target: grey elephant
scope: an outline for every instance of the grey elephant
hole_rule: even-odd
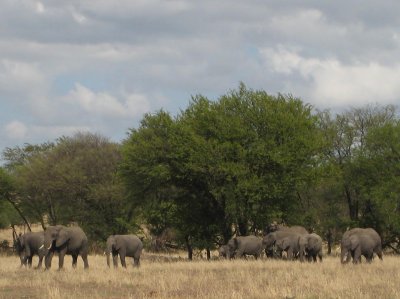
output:
[[[132,257],[134,260],[134,266],[139,268],[140,264],[140,258],[143,248],[143,244],[141,240],[135,235],[113,235],[109,236],[106,243],[107,247],[106,251],[107,259],[107,264],[110,268],[110,254],[112,254],[114,267],[118,267],[118,262],[117,260],[119,254],[121,263],[124,268],[126,267],[125,257]]]
[[[314,260],[312,261],[316,262],[318,257],[321,263],[322,261],[322,238],[318,235],[314,233],[310,233],[312,234],[306,234],[300,235],[299,240],[299,253],[300,261],[304,261],[306,256],[309,261]]]
[[[28,265],[29,269],[32,265],[32,259],[35,254],[40,258],[38,264],[36,268],[41,268],[42,264],[42,260],[46,253],[44,246],[44,232],[29,232],[22,235],[21,234],[17,237],[14,240],[16,251],[20,257],[21,262],[21,266],[25,265],[24,266]]]
[[[274,247],[277,252],[277,256],[282,257],[282,252],[287,252],[287,258],[290,260],[295,258],[300,251],[299,242],[299,238],[303,235],[289,230],[278,230],[280,231],[275,231],[264,236],[263,241],[263,245],[266,251]]]
[[[264,233],[266,235],[269,233],[277,231],[290,231],[296,233],[303,234],[307,234],[309,233],[307,229],[302,226],[298,225],[292,226],[288,226],[281,224],[277,224],[276,221],[265,228]]]
[[[235,257],[235,256],[240,257],[244,257],[247,255],[253,255],[257,260],[259,256],[260,257],[265,247],[263,245],[262,239],[255,236],[238,236],[240,237],[235,237],[229,240],[226,246],[226,257],[229,259]]]
[[[383,260],[382,253],[382,248],[381,239],[378,233],[374,229],[370,228],[354,228],[347,231],[343,234],[341,242],[341,263],[348,263],[353,257],[353,263],[361,263],[361,256],[365,257],[369,264],[372,260],[375,252],[381,260]]]
[[[51,266],[52,257],[56,251],[59,256],[59,269],[63,268],[65,254],[72,255],[72,264],[73,268],[76,268],[78,256],[80,255],[84,263],[84,268],[87,269],[89,268],[88,259],[88,240],[86,235],[80,227],[68,227],[60,225],[55,226],[50,226],[45,229],[44,234],[44,245],[46,252],[45,265],[48,270]]]

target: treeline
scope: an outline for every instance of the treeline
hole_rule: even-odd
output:
[[[97,134],[81,133],[39,145],[27,144],[21,147],[7,148],[3,151],[4,166],[0,170],[0,225],[41,223],[42,226],[75,222],[82,226],[92,241],[104,241],[110,234],[140,231],[145,226],[155,237],[168,230],[173,230],[176,245],[187,248],[190,258],[194,247],[209,250],[227,241],[233,235],[259,234],[272,222],[301,225],[322,235],[331,244],[339,239],[347,227],[373,227],[381,234],[384,246],[397,251],[400,247],[400,120],[393,106],[369,105],[339,113],[316,111],[313,107],[290,95],[272,96],[261,90],[252,90],[241,84],[237,90],[231,90],[214,102],[201,95],[192,98],[187,108],[175,116],[163,110],[144,115],[138,128],[131,129],[126,139],[119,144]]]

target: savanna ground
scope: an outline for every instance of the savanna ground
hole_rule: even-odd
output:
[[[400,257],[385,256],[383,263],[376,259],[371,264],[351,265],[341,265],[338,257],[326,257],[322,263],[314,264],[276,260],[215,260],[211,261],[199,260],[190,262],[173,258],[161,259],[149,253],[143,253],[140,269],[133,268],[130,259],[128,269],[107,269],[105,256],[89,256],[90,269],[85,272],[81,258],[78,262],[78,268],[74,270],[71,266],[71,258],[67,256],[64,271],[57,271],[58,257],[54,257],[52,269],[48,271],[20,268],[18,256],[0,256],[0,298],[400,298]],[[37,256],[32,263],[37,265]]]

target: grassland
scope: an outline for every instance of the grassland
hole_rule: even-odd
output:
[[[171,262],[161,261],[149,254],[144,254],[141,267],[135,270],[130,263],[128,269],[107,269],[105,256],[89,256],[90,267],[88,271],[83,270],[82,260],[78,260],[78,269],[72,269],[70,257],[67,257],[64,271],[57,271],[57,256],[53,261],[53,268],[48,271],[19,268],[19,261],[16,256],[0,257],[0,298],[400,298],[400,257],[386,256],[383,262],[376,260],[371,264],[351,265],[341,265],[338,258],[329,257],[321,264],[313,264],[273,260],[197,261],[179,261]],[[36,257],[34,263],[38,262]]]

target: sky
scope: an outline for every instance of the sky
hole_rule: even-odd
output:
[[[297,97],[319,109],[339,110],[371,104],[400,104],[400,2],[367,0],[351,1],[327,1],[207,0],[67,0],[0,0],[0,150],[29,143],[41,143],[84,131],[101,134],[115,141],[120,141],[127,137],[128,129],[137,127],[144,114],[164,109],[174,115],[187,107],[192,95],[201,94],[213,100],[244,83],[248,88],[264,90],[270,94],[285,93]]]

